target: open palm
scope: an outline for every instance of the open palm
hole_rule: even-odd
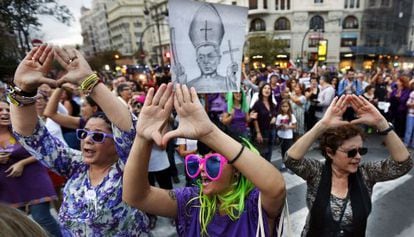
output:
[[[53,60],[53,47],[45,45],[41,45],[40,47],[36,47],[31,50],[21,62],[18,66],[15,73],[14,79],[14,83],[21,89],[26,92],[31,92],[35,91],[40,85],[44,83],[48,84],[53,87],[56,87],[56,81],[45,77],[48,71]]]
[[[151,88],[148,92],[146,99],[139,115],[139,118],[136,126],[137,128],[137,134],[147,140],[153,140],[158,146],[162,146],[162,139],[164,128],[167,123],[173,107],[172,85],[170,82],[168,85],[162,84],[157,91],[154,96],[154,88]]]
[[[88,63],[81,53],[77,50],[73,48],[65,48],[55,47],[55,58],[59,63],[67,72],[58,80],[58,84],[61,85],[67,82],[69,82],[76,85],[80,85],[84,79],[93,73],[93,72]]]
[[[175,92],[174,105],[176,111],[179,117],[179,125],[177,129],[169,132],[164,136],[163,140],[163,144],[167,143],[169,139],[176,137],[183,137],[195,139],[200,140],[205,136],[212,132],[214,128],[213,124],[210,120],[199,100],[196,92],[194,88],[189,89],[184,85],[177,84]]]
[[[385,119],[381,113],[377,110],[375,106],[363,97],[361,96],[352,95],[351,99],[350,97],[350,102],[358,118],[356,120],[352,120],[351,123],[358,124],[364,124],[372,126],[377,126],[381,121],[385,120]]]
[[[348,121],[344,121],[343,122],[342,117],[347,108],[348,104],[348,99],[349,99],[347,95],[344,95],[339,98],[337,97],[334,98],[321,120],[321,123],[328,128],[331,128],[341,126],[349,123]]]

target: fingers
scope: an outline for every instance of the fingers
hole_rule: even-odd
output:
[[[55,48],[54,52],[55,58],[59,63],[60,65],[66,69],[68,65],[67,61],[64,60],[68,58],[68,55],[67,57],[66,53],[63,49],[59,47],[55,47]]]
[[[66,53],[67,52],[69,59],[68,57],[69,61],[70,62],[71,62],[77,58],[77,56],[76,52],[74,48],[65,48]]]
[[[33,47],[25,57],[24,60],[32,60],[32,59],[37,51],[38,51],[39,47]]]
[[[154,96],[151,104],[153,105],[157,105],[160,104],[162,96],[163,96],[165,91],[166,91],[166,86],[167,88],[166,84],[162,84],[158,89]]]
[[[150,106],[152,103],[152,102],[154,95],[154,88],[152,87],[148,90],[147,94],[144,104],[145,108],[146,106]]]
[[[185,85],[182,86],[183,100],[185,101],[183,101],[184,103],[193,102],[191,98],[189,90],[187,86]]]
[[[38,62],[42,65],[44,65],[47,58],[48,57],[51,55],[53,55],[52,50],[53,50],[53,46],[49,45],[47,45],[44,49],[43,51],[37,60],[37,62]]]
[[[173,138],[180,137],[184,136],[181,133],[180,128],[178,128],[178,129],[167,132],[162,138],[162,142],[163,146],[166,146],[169,140]]]
[[[42,57],[38,60],[44,64],[42,65],[51,65],[53,61],[54,55],[54,47],[52,46],[48,46],[47,50],[47,54],[40,56]]]
[[[177,104],[176,108],[182,107],[180,106],[183,104],[184,100],[183,96],[182,87],[179,83],[176,84],[176,88],[175,92]]]
[[[193,103],[201,104],[201,103],[199,99],[196,91],[194,87],[191,87],[190,89],[191,97],[191,101],[193,101]]]
[[[35,62],[39,62],[39,60],[43,54],[46,48],[47,48],[47,44],[42,44],[34,54],[31,59],[32,60]]]

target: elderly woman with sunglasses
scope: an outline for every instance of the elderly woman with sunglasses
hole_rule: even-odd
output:
[[[379,182],[398,178],[410,171],[413,165],[412,159],[408,151],[392,127],[376,108],[362,96],[350,95],[345,95],[339,98],[335,98],[327,110],[323,118],[309,131],[303,136],[288,150],[284,160],[286,166],[299,176],[306,180],[308,185],[306,197],[307,205],[310,211],[303,231],[301,236],[365,236],[367,220],[372,208],[371,198],[374,185]],[[367,162],[361,163],[363,155],[367,153],[367,148],[363,147],[363,132],[356,124],[364,124],[375,127],[383,137],[390,154],[391,158],[378,161]],[[322,162],[304,157],[311,146],[319,137],[321,151],[326,160]],[[350,104],[359,118],[350,122],[342,120],[342,115]]]
[[[174,93],[171,82],[168,86],[162,85],[154,96],[154,90],[150,88],[136,127],[137,133],[125,170],[123,199],[130,205],[149,213],[172,218],[176,218],[178,236],[255,236],[258,223],[258,204],[264,211],[263,219],[266,236],[276,236],[276,224],[285,200],[285,184],[281,173],[272,165],[255,152],[249,149],[230,137],[213,124],[210,120],[199,100],[194,88],[189,89],[185,86],[177,85]],[[173,137],[185,137],[198,140],[210,147],[215,153],[201,157],[194,155],[187,156],[185,162],[187,173],[192,177],[199,177],[198,186],[181,188],[172,190],[165,190],[150,186],[148,180],[148,166],[153,142],[164,147]],[[179,127],[175,130],[166,132],[164,127],[174,105],[180,119]],[[262,202],[258,203],[260,193]]]
[[[11,107],[11,116],[14,132],[19,141],[32,155],[46,166],[68,179],[63,191],[63,202],[59,212],[62,236],[147,236],[149,231],[148,226],[148,219],[144,213],[122,202],[122,178],[128,152],[130,147],[124,147],[128,140],[134,138],[127,133],[133,126],[133,119],[126,107],[119,105],[120,101],[101,83],[81,54],[75,49],[54,48],[50,46],[42,45],[31,50],[17,68],[14,79],[14,90],[9,95],[9,99],[14,103]],[[81,141],[81,151],[72,149],[50,134],[36,115],[34,103],[36,96],[34,92],[40,84],[46,83],[54,87],[65,82],[69,82],[79,85],[83,92],[89,94],[101,107],[112,121],[113,125],[103,113],[95,114],[88,119],[84,128],[77,130],[77,136]],[[57,81],[45,77],[54,57],[67,72],[62,78]]]

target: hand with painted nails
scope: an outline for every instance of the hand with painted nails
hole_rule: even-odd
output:
[[[334,99],[328,108],[320,122],[327,128],[329,128],[341,126],[349,123],[348,121],[344,121],[342,120],[342,116],[346,110],[349,104],[348,99],[349,101],[349,95],[345,95],[340,97],[341,98],[335,97]]]
[[[137,135],[143,138],[148,141],[153,140],[157,145],[162,147],[162,137],[165,133],[165,129],[164,129],[167,124],[172,110],[174,97],[173,94],[173,87],[172,83],[167,84],[162,84],[158,89],[156,93],[154,92],[154,88],[150,88],[148,92],[143,106],[141,109],[136,127]]]
[[[84,57],[79,51],[74,48],[67,48],[55,47],[54,52],[55,58],[59,63],[59,64],[68,72],[64,75],[57,81],[58,85],[61,85],[67,82],[69,82],[76,85],[80,85],[84,79],[93,73],[92,69]]]
[[[32,93],[36,92],[38,87],[43,83],[47,84],[52,87],[56,87],[56,81],[45,76],[50,68],[53,60],[53,47],[49,45],[44,44],[40,46],[33,48],[20,63],[17,68],[15,73],[14,80],[14,84],[23,91],[28,93]]]

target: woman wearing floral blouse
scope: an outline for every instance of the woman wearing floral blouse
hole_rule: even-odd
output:
[[[409,172],[413,165],[413,162],[408,151],[391,126],[373,104],[369,102],[361,96],[351,95],[345,95],[340,98],[335,98],[321,120],[289,149],[284,159],[286,166],[299,176],[306,180],[308,187],[306,197],[309,214],[302,236],[313,237],[335,236],[352,237],[365,236],[367,220],[372,208],[371,197],[374,185],[379,182],[395,179]],[[391,157],[383,160],[362,163],[363,157],[368,151],[363,145],[363,132],[356,124],[364,124],[377,127],[380,135],[384,136],[384,140]],[[326,161],[322,162],[304,157],[309,148],[318,137],[320,141],[320,147]],[[342,116],[349,104],[350,104],[359,118],[350,122],[342,120]]]
[[[62,235],[67,236],[148,236],[148,219],[144,213],[125,204],[122,200],[122,178],[127,156],[130,148],[126,140],[133,139],[135,135],[125,131],[131,131],[134,122],[127,108],[122,106],[113,94],[95,77],[87,62],[79,52],[74,49],[64,49],[43,45],[32,49],[18,67],[15,74],[14,84],[27,94],[31,93],[42,83],[46,83],[54,87],[65,82],[70,82],[80,86],[85,93],[89,93],[107,114],[113,123],[111,130],[111,123],[103,113],[97,113],[88,120],[84,128],[77,130],[77,136],[81,141],[81,151],[74,150],[65,145],[49,133],[42,122],[37,119],[34,105],[30,99],[18,100],[22,98],[17,95],[17,102],[21,102],[20,106],[12,105],[12,121],[14,132],[20,143],[35,157],[47,166],[68,179],[63,191],[64,199],[59,213]],[[54,57],[67,72],[60,80],[56,81],[44,77]]]

